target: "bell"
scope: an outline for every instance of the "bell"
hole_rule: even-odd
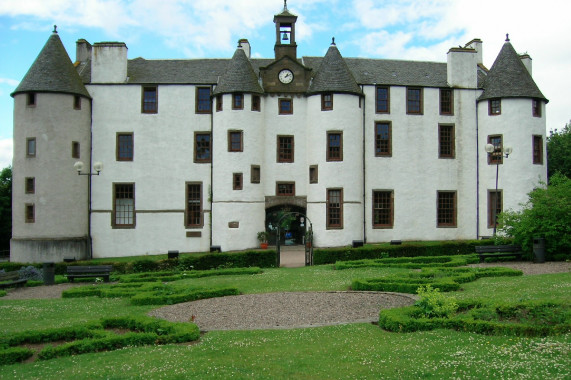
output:
[[[289,40],[288,34],[287,32],[283,32],[282,40],[285,41]]]

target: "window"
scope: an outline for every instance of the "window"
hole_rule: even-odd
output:
[[[81,110],[81,97],[79,95],[75,95],[74,98],[74,109],[77,110]]]
[[[35,137],[33,138],[27,138],[26,143],[26,155],[29,157],[35,157],[36,155],[36,139]]]
[[[252,95],[252,111],[260,111],[261,109],[261,100],[259,95]]]
[[[456,227],[456,191],[438,191],[437,196],[437,227]]]
[[[132,183],[114,183],[114,194],[113,227],[126,228],[135,228],[135,185]]]
[[[293,100],[288,98],[281,98],[283,99],[279,99],[279,114],[293,114]]]
[[[241,173],[233,173],[233,190],[242,190],[243,188],[243,174]]]
[[[343,142],[342,138],[343,136],[342,132],[327,132],[327,146],[326,161],[343,161]]]
[[[185,226],[190,228],[195,227],[202,227],[203,225],[202,195],[202,183],[186,183],[186,205]]]
[[[72,154],[71,152],[72,158],[80,158],[80,143],[76,141],[73,141],[72,144]]]
[[[423,114],[423,104],[422,99],[423,93],[422,88],[407,88],[407,114]]]
[[[29,107],[35,107],[36,105],[36,93],[32,93],[27,93],[26,104]]]
[[[326,218],[326,229],[339,229],[343,228],[343,189],[327,189]]]
[[[532,99],[532,115],[535,117],[541,117],[541,101],[537,99]]]
[[[323,94],[321,95],[322,105],[322,111],[334,110],[333,109],[333,94]]]
[[[489,115],[500,115],[501,113],[501,99],[489,99],[488,103],[489,107]]]
[[[116,161],[133,161],[134,151],[134,142],[133,133],[118,133],[117,138]]]
[[[391,122],[375,122],[375,156],[392,156]]]
[[[216,111],[218,112],[223,110],[223,95],[217,95],[216,98]]]
[[[243,93],[235,93],[233,94],[232,95],[232,109],[236,110],[240,110],[243,109],[243,105],[244,97]]]
[[[494,152],[488,154],[488,164],[492,165],[493,164],[503,164],[503,156],[502,152],[503,150],[502,139],[502,135],[489,135],[488,138],[488,143],[494,145]]]
[[[394,205],[393,190],[374,190],[373,193],[373,210],[372,214],[373,218],[373,228],[392,228],[393,226],[394,211],[393,209]]]
[[[279,196],[295,196],[295,182],[277,182],[276,185],[276,195]]]
[[[390,88],[387,86],[376,86],[376,113],[390,113]]]
[[[34,194],[35,192],[35,177],[26,177],[25,180],[25,193],[28,194]]]
[[[35,205],[33,204],[26,204],[25,207],[25,223],[35,223]]]
[[[309,168],[309,182],[310,184],[314,184],[318,183],[318,165],[311,165]]]
[[[243,133],[242,131],[228,131],[228,151],[231,152],[242,152],[243,150],[243,145],[242,141],[243,141],[242,137]]]
[[[533,138],[533,164],[543,164],[543,137],[540,135],[534,135]]]
[[[196,107],[195,112],[200,114],[201,113],[206,114],[211,112],[210,87],[197,87],[196,92]]]
[[[289,163],[294,162],[294,136],[277,136],[277,162],[287,162]]]
[[[143,87],[142,106],[142,113],[158,113],[158,100],[157,87]]]
[[[443,115],[453,115],[454,113],[453,102],[453,90],[451,89],[440,89],[440,114]]]
[[[196,132],[195,135],[195,142],[194,146],[195,150],[194,161],[196,163],[207,163],[211,161],[211,137],[210,133],[200,133]]]
[[[439,125],[439,158],[455,158],[455,129],[454,125]]]
[[[502,203],[502,190],[494,191],[496,190],[488,190],[488,227],[493,228],[495,223],[496,228],[498,225],[498,216],[502,211],[503,206]]]
[[[251,168],[251,183],[260,183],[261,179],[261,170],[259,165],[252,165]]]

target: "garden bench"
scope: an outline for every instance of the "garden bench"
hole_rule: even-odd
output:
[[[19,272],[17,271],[9,271],[11,272],[6,272],[0,273],[0,288],[5,288],[10,287],[14,285],[17,287],[21,287],[25,285],[27,283],[27,279],[19,279]]]
[[[523,253],[520,246],[514,245],[494,245],[492,246],[475,246],[475,252],[479,255],[480,263],[484,262],[485,258],[492,257],[515,257],[521,259]]]
[[[110,273],[112,270],[112,265],[100,265],[96,266],[68,266],[66,275],[69,282],[73,282],[75,278],[103,277],[105,282],[109,282]]]

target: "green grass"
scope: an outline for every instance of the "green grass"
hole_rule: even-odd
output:
[[[571,334],[541,338],[521,338],[510,336],[490,336],[447,330],[438,330],[403,334],[387,332],[371,324],[350,324],[339,326],[287,330],[213,331],[204,335],[198,344],[136,347],[101,353],[81,355],[33,363],[4,366],[0,368],[0,377],[7,379],[120,379],[133,378],[156,379],[218,378],[257,379],[304,379],[345,378],[376,379],[380,378],[427,379],[454,378],[470,379],[491,378],[537,378],[562,379],[569,378],[571,363]],[[73,325],[106,317],[125,315],[143,315],[155,306],[131,306],[125,299],[101,299],[92,297],[75,299],[21,300],[0,300],[0,333]],[[365,268],[336,271],[328,265],[306,268],[265,269],[261,275],[211,277],[181,281],[204,287],[235,286],[244,293],[300,291],[346,290],[355,278],[381,277],[410,271],[398,268]],[[485,278],[462,285],[463,291],[450,293],[459,299],[482,298],[506,302],[520,300],[557,300],[570,303],[571,273],[500,278]]]

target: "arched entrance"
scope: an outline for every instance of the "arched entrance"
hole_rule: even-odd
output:
[[[302,207],[291,205],[278,205],[267,209],[266,212],[265,226],[270,235],[269,240],[269,245],[278,245],[278,222],[281,220],[279,227],[279,245],[285,246],[296,245],[301,245],[305,244],[305,240],[306,222],[304,217],[306,210]]]

